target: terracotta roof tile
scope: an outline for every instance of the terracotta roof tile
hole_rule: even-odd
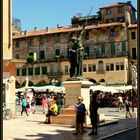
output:
[[[121,6],[125,4],[126,4],[128,3],[123,3],[117,2],[119,3],[115,3],[99,8],[101,9],[108,8],[112,7]]]
[[[64,27],[60,27],[46,30],[39,30],[26,32],[26,36],[24,33],[17,34],[13,36],[13,39],[19,38],[23,38],[28,37],[41,35],[48,34],[59,33],[70,32],[75,31],[79,31],[83,28],[82,27],[78,27],[66,26],[62,26]],[[103,24],[93,25],[89,25],[84,28],[88,30],[89,29],[103,28],[113,26],[119,26],[123,24],[124,23],[114,22],[112,23]]]

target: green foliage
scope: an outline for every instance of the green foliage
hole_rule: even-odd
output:
[[[29,56],[26,58],[27,62],[27,63],[31,63],[35,61],[34,60],[33,56]]]

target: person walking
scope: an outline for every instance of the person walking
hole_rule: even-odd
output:
[[[33,114],[37,111],[35,109],[36,101],[35,96],[33,96],[31,101],[31,105],[32,113]]]
[[[128,113],[131,118],[132,116],[131,112],[130,114],[130,110],[129,106],[130,108],[130,103],[128,99],[128,98],[127,96],[124,102],[126,109],[126,113],[125,117],[128,118]]]
[[[26,115],[29,116],[27,112],[26,105],[27,107],[27,104],[25,96],[23,96],[21,103],[22,105],[22,107],[21,116],[25,110]]]
[[[118,98],[118,110],[116,111],[122,110],[123,104],[123,100],[122,96],[119,95]]]
[[[45,96],[43,96],[42,101],[43,114],[46,114],[47,104],[47,100]]]
[[[85,121],[86,111],[85,105],[83,102],[82,104],[83,98],[84,97],[80,96],[78,97],[78,101],[75,105],[76,119],[76,132],[72,135],[79,135],[77,134],[83,135],[84,131],[83,125]]]
[[[90,118],[92,126],[92,131],[87,135],[95,135],[93,134],[97,135],[97,130],[98,116],[98,105],[99,107],[97,100],[97,96],[95,94],[91,94],[90,97],[90,104],[89,108]]]

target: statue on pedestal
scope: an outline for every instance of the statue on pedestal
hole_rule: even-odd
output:
[[[68,56],[71,67],[70,68],[70,76],[72,79],[76,79],[76,77],[82,77],[82,65],[84,50],[84,48],[81,43],[81,39],[84,32],[84,28],[86,27],[83,27],[83,28],[79,36],[80,37],[77,37],[73,36],[70,40],[70,45],[68,51]]]

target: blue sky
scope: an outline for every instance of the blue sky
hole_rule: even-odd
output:
[[[13,17],[20,19],[21,23],[21,29],[22,31],[26,30],[29,31],[34,29],[34,27],[37,27],[37,29],[45,29],[46,27],[50,28],[54,28],[59,24],[60,26],[69,25],[71,24],[71,18],[79,13],[81,13],[84,15],[88,15],[89,12],[92,6],[93,6],[93,11],[92,9],[91,15],[97,14],[95,13],[99,11],[99,8],[113,3],[120,2],[127,2],[127,0],[12,0],[12,11]],[[137,0],[132,0],[131,2],[133,6],[137,9]]]

